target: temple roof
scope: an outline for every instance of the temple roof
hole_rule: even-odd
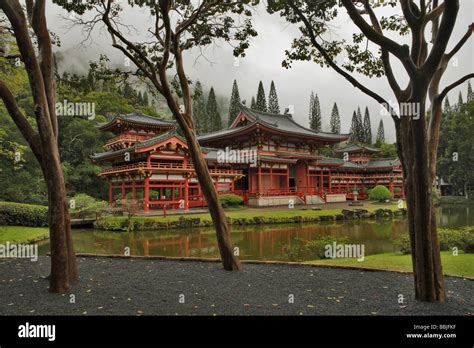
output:
[[[273,113],[257,111],[249,108],[241,104],[241,113],[245,114],[251,122],[251,125],[241,126],[237,126],[233,125],[228,129],[215,132],[198,137],[198,141],[206,141],[226,137],[234,134],[238,134],[246,130],[255,124],[261,124],[277,132],[283,132],[289,135],[308,137],[322,141],[335,142],[339,142],[347,140],[349,136],[348,134],[337,134],[322,132],[318,132],[302,126],[296,122],[290,114],[273,114]]]
[[[136,150],[148,147],[174,137],[178,138],[182,142],[186,143],[185,138],[180,135],[176,130],[172,130],[163,134],[145,140],[137,143],[130,147],[117,150],[104,152],[100,153],[95,153],[89,157],[94,161],[100,161],[119,156],[127,152],[133,153]],[[201,147],[201,151],[206,154],[205,160],[217,160],[218,154],[219,149],[212,148],[208,147]]]
[[[132,146],[125,148],[113,151],[109,151],[100,153],[95,153],[89,157],[94,161],[98,161],[110,158],[116,157],[119,155],[129,152],[134,152],[138,149],[144,148],[163,141],[173,137],[176,137],[183,142],[186,140],[178,134],[176,130],[173,130],[155,137],[153,137],[137,143]]]
[[[115,128],[120,124],[127,124],[137,126],[142,126],[146,128],[150,127],[157,128],[176,129],[176,123],[172,121],[165,120],[146,115],[142,113],[138,110],[136,110],[129,114],[117,114],[106,123],[98,124],[97,128],[101,130],[111,130]]]
[[[349,145],[343,148],[334,150],[337,153],[377,153],[381,151],[381,149],[367,146],[363,145],[353,144],[349,144]]]
[[[315,161],[314,164],[319,166],[330,165],[334,165],[340,168],[354,169],[367,170],[374,169],[391,168],[395,166],[399,166],[401,164],[398,158],[389,158],[372,160],[365,163],[357,163],[349,161],[345,161],[341,159],[337,158],[330,158],[328,157]]]

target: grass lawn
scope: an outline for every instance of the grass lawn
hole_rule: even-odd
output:
[[[378,254],[366,256],[363,262],[359,262],[355,259],[331,259],[308,261],[308,263],[326,265],[345,266],[375,269],[381,269],[397,271],[412,271],[411,255],[403,255],[396,253],[384,253],[382,254]],[[441,253],[443,269],[444,274],[451,275],[471,277],[474,277],[474,254],[467,254],[460,252],[458,256],[454,256],[451,251],[442,251]]]
[[[12,226],[0,226],[0,245],[7,242],[16,243],[29,243],[49,238],[49,229],[46,227],[34,227]]]

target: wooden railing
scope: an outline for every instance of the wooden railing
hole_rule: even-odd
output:
[[[102,175],[114,173],[119,173],[133,171],[151,170],[152,171],[189,171],[194,172],[195,170],[193,164],[173,163],[169,163],[165,162],[155,163],[139,162],[134,164],[122,165],[103,169],[98,175]],[[243,175],[243,170],[225,169],[209,169],[210,175]]]

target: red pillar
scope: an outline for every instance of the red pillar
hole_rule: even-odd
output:
[[[109,182],[109,207],[112,208],[113,204],[113,189],[112,184],[113,183]]]
[[[132,181],[132,206],[135,210],[136,206],[136,186],[135,181]]]
[[[257,191],[258,193],[262,193],[261,187],[262,189],[261,182],[261,166],[258,166],[258,186]]]
[[[322,195],[323,195],[323,172],[321,169],[319,179],[319,194]]]
[[[122,208],[126,207],[125,206],[125,201],[126,197],[125,190],[125,184],[123,180],[121,183],[121,192]]]
[[[331,171],[329,171],[328,181],[329,189],[329,194],[332,194],[332,180]]]
[[[271,191],[274,187],[273,182],[273,166],[271,166],[270,169],[270,189]]]
[[[184,196],[184,207],[185,211],[188,211],[189,209],[189,180],[187,176],[185,179]]]
[[[286,190],[288,193],[290,189],[289,184],[289,165],[287,165],[286,176]]]
[[[150,188],[149,177],[146,177],[144,183],[144,210],[145,212],[149,212],[149,190]]]

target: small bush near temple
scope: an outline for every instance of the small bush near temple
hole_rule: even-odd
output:
[[[243,198],[237,195],[233,194],[226,194],[218,196],[221,203],[224,207],[236,206],[244,204],[243,203]]]
[[[389,189],[384,186],[380,185],[379,185],[370,190],[369,197],[370,200],[383,201],[391,198],[391,194]]]

